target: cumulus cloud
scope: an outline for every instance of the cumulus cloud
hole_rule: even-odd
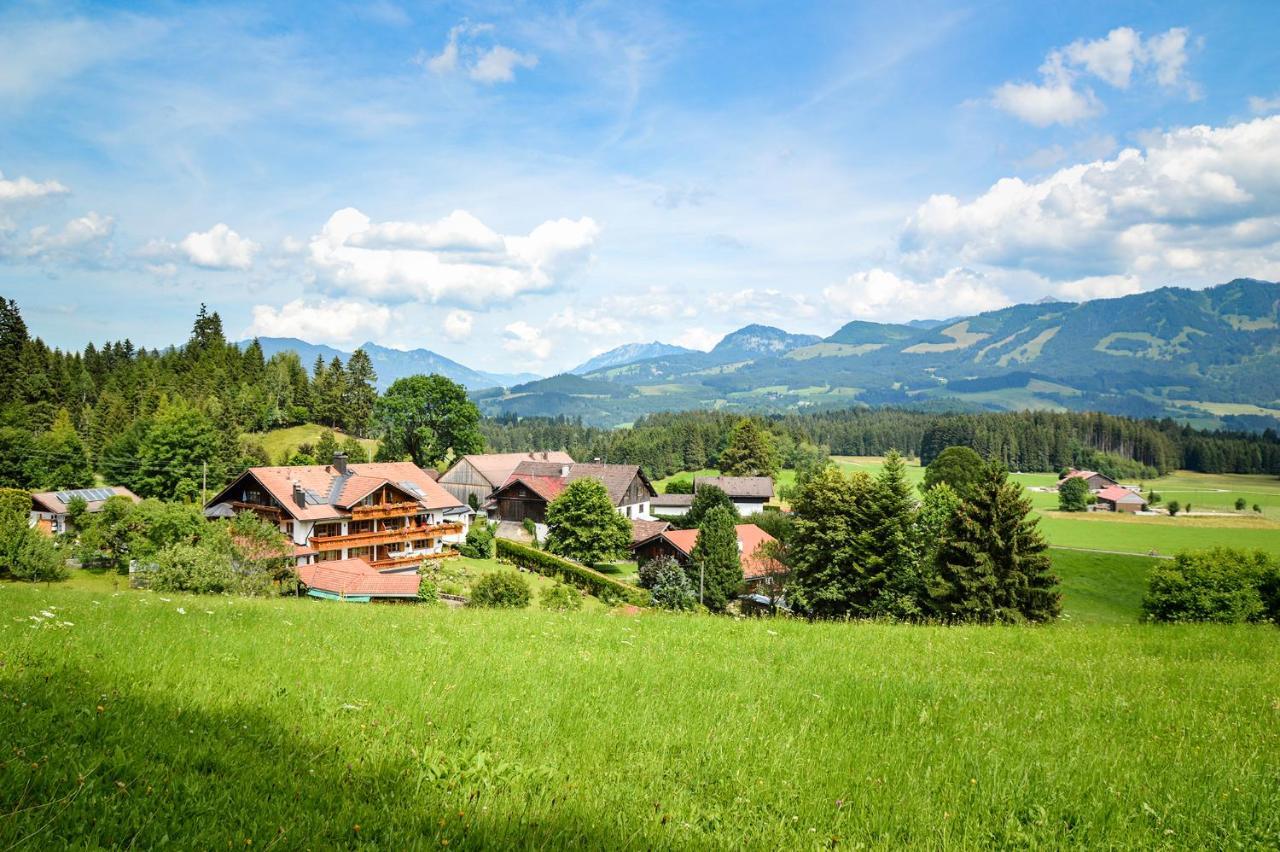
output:
[[[460,342],[469,338],[473,330],[473,315],[465,311],[459,310],[453,310],[447,314],[443,323],[443,330],[447,339],[454,342]]]
[[[384,334],[391,319],[392,311],[387,306],[352,300],[339,300],[322,299],[312,301],[296,299],[278,308],[268,305],[256,305],[252,311],[252,323],[243,333],[243,337],[294,337],[312,342],[340,345],[359,342]]]
[[[523,320],[519,320],[505,326],[502,345],[505,350],[512,353],[526,355],[537,361],[542,361],[550,356],[552,349],[552,343],[542,335],[541,331]]]
[[[712,348],[723,338],[724,334],[699,326],[695,326],[683,330],[672,339],[673,344],[687,348],[704,351],[708,351]]]
[[[995,106],[1031,124],[1042,127],[1057,124],[1069,125],[1098,114],[1103,110],[1101,102],[1087,83],[1095,80],[1117,89],[1128,89],[1138,73],[1144,75],[1166,89],[1181,89],[1191,98],[1198,97],[1198,87],[1185,76],[1190,32],[1184,28],[1174,28],[1146,39],[1130,27],[1119,27],[1100,39],[1075,41],[1065,47],[1051,51],[1039,70],[1040,82],[1005,82],[994,91],[992,101]]]
[[[805,295],[796,293],[785,293],[775,288],[747,288],[731,293],[719,293],[707,299],[707,309],[713,313],[753,316],[777,316],[781,319],[802,317],[806,318],[814,316],[818,311]]]
[[[335,212],[309,245],[309,260],[320,284],[367,298],[453,303],[478,308],[527,293],[553,289],[586,264],[600,230],[592,218],[547,220],[524,236],[499,235],[465,211],[457,211],[434,223],[393,222],[375,223],[357,209],[347,208]]]
[[[70,190],[65,186],[56,180],[35,181],[25,176],[20,176],[15,179],[7,179],[0,171],[0,203],[27,201],[52,196],[68,194]]]
[[[1103,276],[1092,276],[1062,283],[1055,288],[1055,295],[1071,301],[1084,301],[1103,298],[1114,298],[1137,293],[1143,289],[1141,279],[1135,275],[1118,274]]]
[[[208,231],[189,233],[177,246],[190,263],[203,268],[219,270],[247,270],[252,266],[253,256],[261,248],[258,244],[241,236],[225,224],[219,222]]]
[[[37,261],[55,259],[73,263],[98,261],[111,250],[108,242],[114,231],[114,219],[90,210],[86,215],[67,221],[60,229],[45,224],[32,227],[23,235],[0,228],[0,256],[14,260]]]
[[[908,219],[898,243],[907,267],[936,273],[950,267],[985,265],[1035,271],[1052,281],[1072,280],[1088,276],[1189,269],[1246,250],[1275,253],[1274,227],[1280,214],[1280,115],[1223,128],[1200,126],[1176,129],[1152,138],[1145,150],[1127,148],[1112,159],[1070,166],[1036,182],[1006,177],[968,203],[950,195],[933,195]]]
[[[443,76],[461,71],[474,81],[487,85],[514,81],[516,68],[532,69],[538,65],[538,57],[530,53],[522,53],[506,46],[496,43],[486,47],[476,43],[477,38],[493,32],[492,25],[463,23],[451,28],[446,43],[438,54],[419,53],[414,61],[434,75]]]
[[[1005,293],[985,280],[981,274],[965,269],[953,269],[931,280],[917,281],[880,268],[854,273],[842,284],[824,289],[823,296],[828,307],[844,316],[876,320],[900,321],[924,317],[943,318],[957,315],[974,314],[1007,306],[1013,302]]]

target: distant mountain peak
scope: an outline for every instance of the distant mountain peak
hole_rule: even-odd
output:
[[[697,351],[687,348],[655,341],[648,343],[635,343],[625,344],[596,355],[569,371],[572,374],[582,375],[599,370],[622,366],[644,360],[674,355],[688,354]]]
[[[751,324],[728,334],[711,350],[711,354],[721,356],[730,355],[737,356],[758,357],[779,356],[794,349],[820,342],[821,338],[817,335],[805,334],[793,334],[775,327],[758,324]]]

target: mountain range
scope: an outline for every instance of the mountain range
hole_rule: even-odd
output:
[[[1048,409],[1097,410],[1136,416],[1169,416],[1206,428],[1280,428],[1280,284],[1240,278],[1202,291],[1171,287],[1105,300],[1024,304],[967,317],[899,324],[852,321],[827,337],[793,334],[771,326],[751,325],[725,336],[710,352],[657,350],[664,344],[638,344],[601,355],[566,374],[472,394],[486,414],[568,415],[599,425],[620,425],[653,411],[707,408],[792,412],[863,404],[962,409]]]
[[[400,350],[385,347],[369,342],[361,346],[369,356],[376,372],[378,390],[385,390],[395,379],[417,374],[441,374],[471,390],[514,385],[537,380],[541,377],[532,373],[501,374],[478,371],[426,349]],[[292,351],[298,354],[304,366],[310,370],[316,358],[321,356],[327,364],[336,356],[345,364],[351,353],[321,344],[315,344],[294,338],[259,337],[258,341],[267,359],[277,352]],[[249,340],[238,343],[242,347],[249,345]]]

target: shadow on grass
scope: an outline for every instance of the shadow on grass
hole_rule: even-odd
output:
[[[294,848],[372,847],[376,848],[649,847],[667,845],[655,827],[617,836],[607,814],[583,812],[563,797],[567,781],[547,768],[509,765],[479,744],[434,745],[430,731],[409,730],[406,723],[388,724],[364,706],[309,708],[298,718],[299,702],[279,686],[275,693],[214,710],[99,681],[54,659],[8,659],[0,683],[0,849],[65,847]],[[333,739],[321,739],[318,730],[335,734]]]

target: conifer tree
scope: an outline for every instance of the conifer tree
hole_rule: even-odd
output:
[[[736,514],[722,506],[716,506],[707,513],[698,527],[699,532],[687,571],[691,586],[701,594],[703,603],[713,611],[723,611],[736,596],[743,582],[736,526],[738,519]]]
[[[861,503],[868,499],[874,484],[866,474],[861,472],[846,476],[833,466],[816,473],[796,495],[793,505],[794,528],[788,543],[788,559],[792,572],[789,588],[795,608],[817,618],[866,617],[870,612],[869,580],[865,563],[866,542],[859,537],[864,527]]]
[[[83,443],[73,425],[66,409],[59,409],[49,431],[39,435],[35,441],[30,461],[29,478],[38,488],[46,490],[87,488],[93,484],[94,478],[91,464]]]
[[[923,614],[925,591],[920,562],[921,542],[917,536],[916,520],[917,506],[902,458],[896,451],[890,451],[859,512],[862,525],[859,540],[868,580],[867,595],[871,614],[903,619],[917,619]]]
[[[728,444],[719,456],[718,464],[723,474],[731,476],[775,476],[780,464],[772,436],[750,418],[742,418],[733,427]]]
[[[348,358],[343,406],[344,412],[344,426],[347,431],[358,436],[368,435],[378,394],[375,385],[377,377],[371,359],[363,349],[358,349]]]
[[[1008,480],[1006,468],[998,462],[988,463],[969,498],[958,507],[947,536],[938,553],[938,563],[930,585],[930,596],[937,615],[950,622],[1037,622],[1055,619],[1060,612],[1060,598],[1046,543],[1032,515],[1032,502],[1023,495],[1021,486]]]

